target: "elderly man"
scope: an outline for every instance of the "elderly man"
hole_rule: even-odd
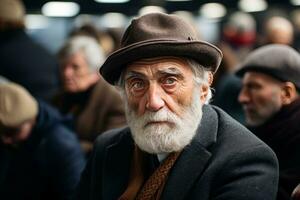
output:
[[[215,72],[221,60],[222,54],[215,46],[198,39],[198,34],[193,27],[178,17],[166,14],[152,13],[133,20],[131,24],[127,29],[122,40],[122,48],[110,55],[101,68],[101,73],[109,83],[119,85],[125,101],[126,115],[129,127],[110,131],[101,135],[97,140],[92,156],[82,176],[79,193],[79,199],[174,199],[178,200],[187,199],[243,199],[254,200],[261,199],[270,200],[274,199],[277,191],[277,161],[275,156],[269,148],[243,127],[219,109],[205,104],[210,98],[210,86]]]
[[[63,199],[65,200],[72,199],[82,171],[85,164],[84,156],[82,152],[78,141],[75,135],[61,124],[61,118],[58,112],[44,103],[36,100],[21,86],[14,83],[2,83],[0,86],[0,199],[7,200],[32,200]]]
[[[87,36],[74,36],[67,41],[59,52],[60,68],[63,89],[60,94],[56,96],[55,104],[63,114],[73,114],[75,119],[74,120],[75,130],[79,135],[82,147],[87,154],[92,150],[92,145],[98,134],[112,128],[124,126],[126,122],[122,99],[116,90],[105,81],[98,73],[99,66],[104,62],[104,52],[95,39]]]
[[[247,58],[237,73],[238,75],[243,77],[243,87],[239,96],[239,100],[243,105],[246,116],[246,121],[249,127],[253,132],[273,149],[278,158],[280,167],[279,172],[280,177],[279,182],[278,200],[290,199],[293,190],[300,181],[300,129],[299,125],[300,113],[300,101],[299,97],[300,81],[300,54],[290,47],[285,45],[274,44],[262,47],[252,52]]]

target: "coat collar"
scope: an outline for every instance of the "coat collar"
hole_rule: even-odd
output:
[[[179,157],[171,171],[163,192],[162,199],[175,199],[179,200],[184,198],[189,190],[202,172],[211,155],[209,148],[216,142],[218,123],[218,117],[212,106],[205,105],[203,108],[203,116],[195,137],[192,141],[192,143],[185,148]],[[134,144],[131,137],[130,131],[127,127],[122,133],[120,139],[108,147],[106,151],[105,162],[104,160],[105,166],[103,173],[104,180],[105,185],[103,186],[104,198],[102,199],[117,199],[122,193],[126,189],[129,175],[133,148]]]
[[[179,200],[184,199],[196,180],[197,180],[204,169],[207,163],[211,156],[210,147],[216,142],[218,126],[218,117],[215,111],[209,106],[205,105],[203,108],[203,117],[197,131],[197,134],[190,145],[185,148],[176,162],[170,174],[166,184],[162,195],[162,199],[174,199]]]

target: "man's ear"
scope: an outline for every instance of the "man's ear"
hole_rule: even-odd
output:
[[[202,104],[205,104],[208,94],[209,90],[210,87],[206,84],[202,84],[200,88],[201,92],[200,90],[201,97],[200,95],[200,100]]]
[[[292,82],[284,82],[282,88],[282,93],[281,97],[282,99],[282,103],[283,105],[287,105],[294,101],[298,96],[297,90],[295,86]]]
[[[201,95],[200,98],[201,103],[203,104],[205,103],[209,93],[210,87],[211,83],[212,85],[213,79],[213,75],[210,71],[207,78],[208,78],[208,84],[202,84],[200,88],[201,92],[200,90]]]

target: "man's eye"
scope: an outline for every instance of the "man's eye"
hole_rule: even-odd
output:
[[[257,90],[261,88],[261,86],[256,84],[250,84],[246,86],[249,90]]]
[[[144,88],[144,82],[140,81],[137,81],[133,82],[131,87],[136,90],[138,90]]]
[[[176,79],[174,78],[167,78],[164,80],[164,84],[167,85],[172,85],[176,83]]]

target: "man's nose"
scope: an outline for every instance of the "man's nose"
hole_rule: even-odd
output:
[[[244,90],[246,89],[242,89],[239,94],[238,99],[238,100],[241,104],[249,102],[249,98],[250,100],[248,93]]]
[[[68,77],[72,75],[73,71],[71,67],[67,66],[66,65],[63,69],[63,75],[64,77]]]
[[[159,87],[160,86],[154,85],[150,86],[149,87],[149,91],[148,89],[147,96],[146,109],[150,111],[157,111],[164,107],[165,106],[165,102],[162,95],[163,95],[163,93]]]

